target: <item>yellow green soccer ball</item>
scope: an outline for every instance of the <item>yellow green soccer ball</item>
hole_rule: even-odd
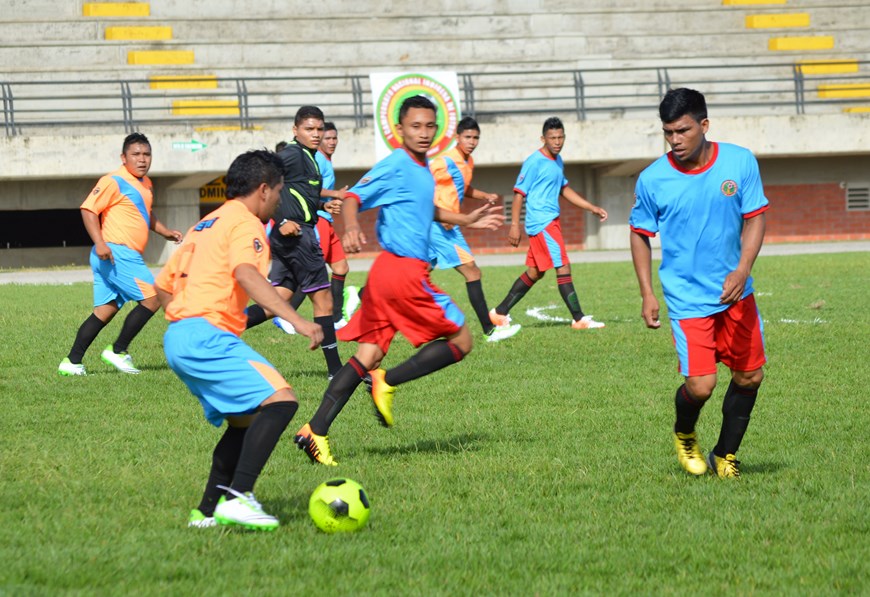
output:
[[[357,531],[365,526],[370,514],[370,506],[368,496],[360,484],[352,480],[344,478],[338,478],[324,482],[315,489],[311,495],[309,502],[309,513],[316,526],[321,530],[328,533]]]

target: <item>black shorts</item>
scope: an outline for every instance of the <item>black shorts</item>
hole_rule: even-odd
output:
[[[300,236],[283,236],[277,238],[273,235],[271,239],[271,248],[272,256],[270,278],[272,285],[286,288],[294,292],[312,293],[330,287],[330,283],[328,273],[321,248],[312,226],[302,226]]]

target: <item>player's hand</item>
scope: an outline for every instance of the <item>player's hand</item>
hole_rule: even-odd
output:
[[[337,215],[341,213],[342,204],[342,200],[338,199],[333,199],[324,204],[325,211],[333,215]]]
[[[294,327],[298,333],[307,337],[310,339],[309,350],[315,350],[321,343],[323,339],[323,332],[322,328],[319,324],[303,319],[298,323],[294,323]]]
[[[95,250],[96,254],[100,260],[109,260],[114,266],[114,259],[113,254],[111,248],[104,242],[100,242],[102,243],[95,244]]]
[[[365,235],[358,226],[346,228],[342,240],[342,245],[346,253],[359,253],[364,245],[368,243]]]
[[[657,329],[661,327],[661,323],[659,319],[659,313],[660,309],[658,301],[655,296],[650,295],[643,297],[642,304],[642,317],[647,327],[651,329]]]
[[[299,223],[292,221],[288,221],[279,227],[279,232],[284,236],[297,236],[301,235],[301,226]]]
[[[494,230],[502,226],[505,218],[502,212],[502,206],[496,206],[488,203],[484,205],[468,214],[471,220],[467,227],[477,229],[487,229]]]
[[[511,224],[508,236],[508,240],[510,244],[514,247],[518,246],[521,238],[521,234],[520,229],[518,224]]]
[[[606,221],[608,217],[608,213],[605,209],[596,206],[592,211],[595,215],[599,217],[601,222]]]
[[[487,202],[491,205],[494,205],[498,203],[503,199],[501,195],[494,193],[489,193],[486,198]]]
[[[739,301],[742,297],[749,274],[739,270],[735,270],[727,275],[723,285],[722,293],[720,296],[720,304],[733,304]]]
[[[183,240],[183,235],[181,231],[175,230],[169,230],[164,237],[166,240],[170,240],[175,242],[175,244],[180,244]]]

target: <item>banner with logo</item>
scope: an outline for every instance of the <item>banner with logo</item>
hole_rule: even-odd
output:
[[[374,112],[376,160],[380,160],[402,145],[402,140],[397,130],[398,114],[401,104],[406,98],[417,95],[424,95],[433,102],[437,109],[438,132],[427,155],[431,158],[450,148],[453,144],[457,126],[461,117],[459,99],[459,88],[456,72],[438,72],[395,73],[371,73],[370,79]]]

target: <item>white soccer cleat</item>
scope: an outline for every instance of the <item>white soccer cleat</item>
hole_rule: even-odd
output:
[[[58,367],[58,374],[65,376],[86,376],[87,374],[83,364],[75,364],[70,361],[69,358],[64,358]]]
[[[512,337],[518,333],[521,328],[521,324],[512,324],[507,326],[495,327],[489,335],[487,335],[487,342],[497,342]]]
[[[111,344],[101,352],[101,358],[104,362],[113,366],[120,371],[129,374],[139,374],[141,371],[134,366],[131,356],[127,353],[117,353],[113,352],[113,348]]]
[[[273,321],[274,325],[286,333],[292,335],[297,333],[294,327],[291,323],[284,319],[279,317],[274,317],[272,321]]]
[[[510,315],[501,315],[496,312],[495,307],[489,311],[490,320],[492,324],[498,328],[505,328],[511,326],[511,319]]]
[[[191,511],[188,520],[187,528],[208,528],[217,526],[217,522],[213,516],[209,517],[205,516],[198,508]]]
[[[220,499],[214,513],[214,518],[220,525],[236,525],[255,530],[265,530],[270,531],[276,529],[280,524],[277,518],[266,513],[252,492],[241,493],[223,486],[217,486],[221,489],[226,489],[235,498],[228,501],[224,495]]]
[[[360,305],[361,301],[359,294],[359,289],[353,285],[344,287],[343,300],[344,298],[343,311],[343,320],[349,320]]]
[[[593,320],[592,315],[586,315],[578,321],[572,321],[571,327],[578,330],[583,329],[596,329],[605,327],[604,323]]]

